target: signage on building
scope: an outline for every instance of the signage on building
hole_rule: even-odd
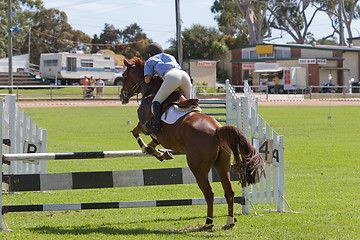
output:
[[[256,45],[256,54],[273,54],[273,45]]]
[[[216,67],[216,61],[198,61],[197,64],[198,67]]]
[[[266,63],[258,62],[260,63],[255,63],[255,72],[260,72],[258,73],[265,72],[276,72],[281,71],[281,68],[279,68],[279,63]]]
[[[327,59],[317,59],[317,64],[327,64]]]
[[[299,59],[299,64],[317,64],[317,59],[315,58],[313,59]]]
[[[242,69],[255,69],[255,65],[253,64],[242,64]]]
[[[299,59],[299,64],[327,64],[327,59],[319,59],[316,58],[312,59]]]

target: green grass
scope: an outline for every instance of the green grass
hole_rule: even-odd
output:
[[[17,99],[65,99],[63,98],[82,99],[83,97],[83,91],[81,86],[59,86],[61,87],[51,86],[47,85],[39,88],[30,88],[26,89],[13,87],[13,94],[17,94]],[[118,86],[104,86],[103,93],[105,98],[118,98],[121,88]],[[9,94],[9,89],[0,89],[0,94]],[[96,94],[96,89],[93,93]]]
[[[211,232],[199,232],[194,230],[205,222],[206,206],[196,206],[176,207],[52,212],[14,213],[5,214],[5,218],[9,226],[15,232],[0,232],[0,239],[164,239],[355,239],[360,239],[360,163],[358,142],[360,138],[360,107],[329,107],[261,107],[259,111],[265,120],[280,134],[285,135],[285,196],[294,211],[300,213],[268,213],[261,210],[270,206],[254,205],[259,215],[237,215],[238,221],[234,229],[227,231],[221,230],[221,226],[226,222],[226,205],[216,205],[214,210],[216,229]],[[136,107],[73,107],[71,108],[31,108],[25,109],[38,125],[48,130],[48,152],[89,151],[138,149],[137,144],[129,131],[136,126]],[[62,203],[189,198],[197,198],[203,196],[195,184],[183,185],[108,189],[56,191],[49,193],[22,193],[18,195],[4,195],[3,200],[5,205],[18,204]],[[48,161],[48,172],[96,171],[178,167],[186,166],[185,156],[176,156],[175,160],[162,162],[150,157],[119,159],[64,161]],[[220,184],[213,184],[216,198],[223,195]],[[238,195],[241,191],[239,185],[235,183],[234,188]]]

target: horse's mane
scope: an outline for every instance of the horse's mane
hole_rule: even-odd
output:
[[[144,66],[145,62],[141,59],[138,57],[132,57],[134,58],[130,59],[130,62],[136,65]]]

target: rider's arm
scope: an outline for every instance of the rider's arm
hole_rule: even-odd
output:
[[[151,80],[151,75],[145,75],[145,83],[147,83],[148,84]]]
[[[145,63],[144,68],[144,77],[145,83],[149,84],[148,83],[152,80],[151,79],[153,73],[154,67],[154,63],[151,59],[150,57]]]

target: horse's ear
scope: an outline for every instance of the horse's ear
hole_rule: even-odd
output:
[[[131,66],[131,64],[125,57],[124,62],[125,66],[127,67]]]

